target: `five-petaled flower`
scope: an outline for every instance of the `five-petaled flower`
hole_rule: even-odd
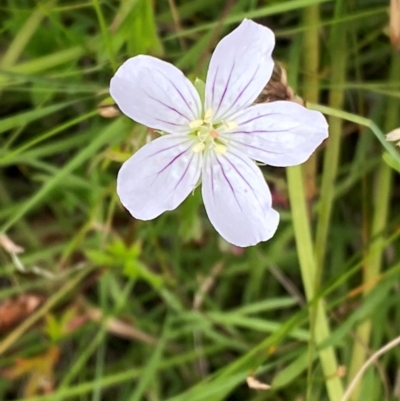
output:
[[[274,64],[271,56],[275,42],[274,35],[271,30],[249,20],[244,20],[240,26],[219,42],[211,58],[205,86],[204,105],[192,83],[173,65],[149,56],[139,55],[128,60],[120,67],[111,81],[110,93],[124,114],[144,125],[166,133],[147,144],[124,163],[118,175],[117,191],[122,203],[135,218],[146,220],[153,219],[165,211],[175,209],[196,187],[201,180],[203,200],[208,217],[221,236],[231,243],[240,246],[250,246],[269,239],[275,234],[280,216],[272,207],[271,193],[255,160],[273,166],[293,166],[306,161],[315,149],[328,136],[328,127],[325,119],[321,113],[309,110],[293,102],[281,101],[253,105],[256,99],[271,77]]]

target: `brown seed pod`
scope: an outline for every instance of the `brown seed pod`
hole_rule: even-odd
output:
[[[292,101],[304,106],[304,101],[298,96],[296,96],[292,88],[288,85],[286,71],[279,63],[275,63],[273,72],[270,80],[265,87],[259,96],[254,103],[260,103],[277,101],[282,100],[288,101]]]

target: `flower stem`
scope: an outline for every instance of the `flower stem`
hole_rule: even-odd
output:
[[[337,117],[342,119],[348,121],[364,126],[370,129],[381,143],[382,145],[393,158],[395,160],[400,164],[400,155],[392,143],[385,140],[385,135],[379,127],[370,119],[350,113],[330,107],[311,103],[307,103],[307,108],[319,111],[327,115]]]

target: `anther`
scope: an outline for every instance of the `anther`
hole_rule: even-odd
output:
[[[220,144],[216,144],[214,148],[216,153],[223,155],[226,153],[227,149],[228,148],[224,145]]]
[[[224,127],[226,130],[230,130],[234,129],[238,127],[238,123],[235,121],[232,121],[224,123]]]
[[[213,113],[211,108],[209,109],[205,112],[204,118],[204,122],[209,123],[211,122],[212,116]]]
[[[198,128],[202,126],[204,122],[202,119],[197,119],[199,120],[195,120],[189,123],[189,127],[192,129],[194,129]]]
[[[195,153],[197,153],[202,152],[205,148],[205,144],[203,142],[199,142],[193,146],[192,149]]]

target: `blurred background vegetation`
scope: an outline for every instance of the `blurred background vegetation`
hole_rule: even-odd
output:
[[[399,1],[373,0],[1,0],[0,5],[0,331],[0,400],[187,401],[279,400],[342,401],[346,388],[372,353],[400,335],[400,289],[399,280],[400,188],[393,146],[383,142],[382,135],[400,126],[400,33]],[[221,240],[207,220],[198,190],[177,209],[149,222],[135,221],[120,205],[115,192],[116,174],[121,163],[155,134],[118,113],[108,95],[108,83],[116,68],[127,58],[144,52],[174,63],[191,78],[203,78],[215,43],[246,17],[269,26],[278,37],[274,57],[287,72],[290,85],[315,108],[325,104],[330,126],[330,137],[304,166],[289,169],[262,167],[282,219],[275,238],[248,249],[235,248]],[[395,346],[366,371],[348,399],[372,401],[400,400],[400,349]],[[269,390],[252,388],[255,380],[273,386]]]

